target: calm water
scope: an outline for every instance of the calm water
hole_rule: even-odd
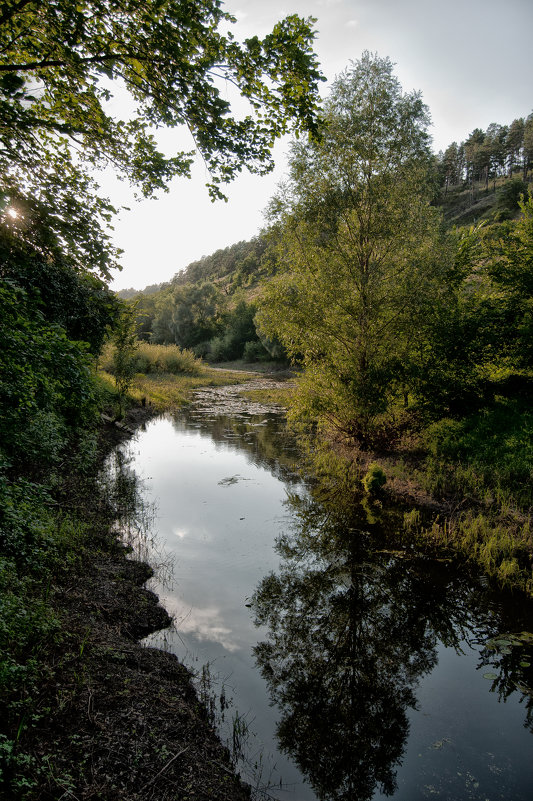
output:
[[[241,771],[250,782],[267,790],[270,798],[308,801],[315,799],[422,799],[530,801],[533,796],[533,711],[528,688],[532,686],[532,646],[526,634],[517,639],[503,636],[533,630],[533,610],[522,601],[497,597],[480,580],[416,553],[402,537],[394,514],[372,523],[362,506],[348,509],[338,501],[328,509],[318,505],[293,471],[295,454],[280,417],[270,414],[248,415],[241,409],[230,418],[207,410],[154,420],[126,447],[129,468],[144,479],[146,498],[156,503],[155,533],[174,563],[171,584],[155,586],[164,604],[175,616],[176,630],[157,635],[150,642],[169,648],[196,672],[200,689],[210,701],[224,736],[242,752]]]

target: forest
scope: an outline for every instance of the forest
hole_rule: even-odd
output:
[[[533,115],[475,132],[464,142],[434,156],[428,133],[428,112],[418,92],[404,95],[388,59],[365,54],[338,77],[323,104],[317,94],[322,77],[313,49],[313,23],[290,15],[267,36],[239,44],[218,29],[233,20],[216,0],[184,4],[154,0],[110,3],[10,0],[0,10],[0,402],[0,722],[0,783],[9,799],[75,797],[73,789],[117,799],[113,784],[98,790],[85,743],[75,739],[75,717],[87,709],[89,625],[64,611],[65,596],[96,558],[118,549],[111,529],[117,517],[116,500],[98,479],[103,457],[102,413],[121,416],[136,369],[136,341],[180,348],[179,372],[194,372],[199,357],[213,362],[282,360],[297,372],[297,386],[288,415],[293,424],[325,442],[350,447],[354,464],[367,464],[360,453],[379,458],[390,485],[416,454],[417,479],[432,496],[468,499],[453,529],[433,527],[433,538],[477,558],[496,579],[533,593],[531,531],[531,448],[533,201],[530,191],[533,162]],[[210,172],[206,190],[217,199],[243,167],[260,174],[272,168],[271,143],[293,131],[287,179],[269,205],[267,226],[260,236],[198,260],[166,283],[120,299],[108,286],[121,255],[112,244],[113,204],[98,193],[97,169],[111,165],[146,198],[164,189],[173,177],[190,175],[191,154],[159,152],[152,129],[187,124]],[[235,116],[212,78],[231,79],[251,108],[250,117]],[[129,93],[135,108],[129,120],[112,117],[107,105],[118,85]],[[110,356],[117,387],[110,388],[97,369],[103,351]],[[70,737],[68,744],[44,734],[62,726]],[[125,789],[143,785],[141,763]],[[334,481],[333,463],[324,458],[325,472]]]

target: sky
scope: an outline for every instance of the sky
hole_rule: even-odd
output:
[[[326,97],[331,81],[365,50],[390,58],[395,65],[395,73],[405,91],[419,90],[431,113],[434,152],[445,149],[452,141],[462,142],[476,126],[485,130],[491,122],[506,124],[533,111],[533,83],[530,58],[533,39],[533,2],[527,0],[398,0],[227,0],[224,8],[238,18],[231,30],[238,39],[267,34],[278,20],[291,13],[317,17],[315,47],[326,81],[320,91]],[[276,170],[265,178],[245,172],[227,188],[228,203],[210,201],[205,184],[209,178],[201,162],[195,165],[191,179],[174,179],[168,192],[156,199],[136,201],[128,186],[117,181],[110,172],[97,177],[103,192],[117,205],[129,206],[115,221],[114,243],[123,250],[123,272],[117,273],[110,286],[115,290],[131,287],[141,289],[148,285],[167,281],[191,262],[241,240],[247,240],[258,234],[264,224],[263,213],[285,171],[288,140],[281,140],[275,147]],[[183,133],[168,130],[160,135],[164,148],[183,147]]]

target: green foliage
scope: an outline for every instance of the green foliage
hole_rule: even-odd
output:
[[[245,164],[253,173],[271,169],[270,149],[274,140],[293,126],[298,130],[317,131],[316,96],[320,75],[311,45],[314,37],[310,23],[292,15],[278,23],[262,41],[256,36],[240,45],[231,33],[224,34],[222,30],[235,20],[215,1],[183,3],[164,0],[71,3],[65,0],[46,0],[37,4],[25,2],[4,7],[0,21],[0,45],[3,55],[0,88],[1,127],[0,170],[22,170],[28,177],[38,164],[49,164],[50,155],[67,140],[81,150],[83,159],[96,167],[110,163],[147,195],[167,186],[174,175],[188,175],[193,155],[183,151],[166,157],[158,148],[152,133],[153,128],[187,126],[209,170],[211,195],[220,196],[220,185],[232,179]],[[218,81],[232,83],[249,104],[252,113],[243,118],[233,115]],[[107,105],[117,84],[126,87],[131,100],[125,120],[110,113]]]
[[[49,324],[62,327],[68,339],[87,343],[92,354],[98,354],[110,328],[117,320],[119,305],[115,296],[100,279],[86,270],[79,270],[59,241],[50,231],[44,232],[37,225],[34,218],[29,232],[26,225],[17,226],[3,217],[0,226],[0,277],[3,282],[8,282],[22,290],[27,300],[38,312],[41,318]]]
[[[153,345],[146,343],[138,343],[133,362],[135,372],[147,374],[160,373],[195,375],[201,374],[203,370],[202,362],[189,350],[183,350],[173,345]]]
[[[533,416],[527,400],[499,398],[490,408],[459,420],[443,419],[431,425],[424,434],[424,442],[430,455],[423,473],[426,488],[435,495],[454,494],[458,497],[468,497],[489,505],[515,505],[527,509],[533,502],[532,488],[533,484]]]
[[[440,181],[441,192],[437,202],[448,206],[448,193],[456,188],[457,202],[452,201],[452,213],[459,214],[475,204],[480,191],[480,186],[484,186],[485,196],[489,191],[489,180],[493,181],[492,191],[495,192],[497,184],[503,180],[503,196],[499,190],[497,219],[501,220],[510,218],[517,207],[515,201],[519,198],[511,185],[520,183],[520,178],[512,178],[517,168],[521,168],[524,183],[533,162],[533,113],[527,119],[517,118],[509,125],[491,123],[484,132],[480,127],[475,129],[466,140],[458,145],[455,141],[444,152],[439,153],[436,159],[437,174]]]
[[[152,345],[145,343],[140,343],[137,349],[135,357],[135,371],[141,373],[161,373],[199,375],[204,371],[201,361],[195,357],[191,350],[183,350],[173,345],[161,346]]]
[[[232,311],[226,313],[223,318],[223,334],[211,340],[205,354],[211,361],[229,361],[237,359],[246,358],[251,361],[256,361],[269,355],[259,340],[254,322],[256,311],[256,304],[247,304],[245,300],[240,300]]]
[[[0,448],[17,470],[33,465],[35,469],[42,470],[57,460],[62,447],[66,444],[69,430],[93,419],[95,411],[95,401],[92,377],[92,362],[84,344],[69,340],[60,326],[48,324],[39,310],[30,301],[26,293],[8,281],[0,281],[0,288],[0,401],[3,411],[0,426]]]
[[[374,462],[368,466],[369,467],[365,475],[362,480],[363,487],[366,493],[371,494],[377,494],[381,491],[387,480],[386,475],[382,467],[378,463]]]
[[[134,358],[137,348],[135,325],[135,308],[124,304],[121,310],[120,316],[114,330],[112,339],[114,347],[113,354],[113,373],[119,395],[121,409],[127,392],[131,384],[136,371]]]
[[[224,286],[224,291],[232,292],[232,283],[241,285],[255,282],[266,270],[267,244],[264,238],[257,237],[247,241],[242,241],[223,249],[219,249],[214,253],[189,264],[182,272],[176,274],[172,280],[172,284],[179,285],[190,283],[200,284],[206,281],[215,282],[220,286]]]
[[[533,576],[530,559],[531,547],[531,531],[529,521],[513,520],[503,515],[499,518],[483,512],[470,511],[461,513],[455,520],[435,520],[430,527],[421,526],[420,532],[425,540],[441,546],[452,548],[481,567],[485,574],[494,579],[502,586],[515,589],[519,588],[529,594],[533,594]]]
[[[258,315],[260,331],[270,337],[279,339],[291,358],[304,364],[307,373],[300,382],[302,405],[354,438],[367,442],[375,433],[378,420],[403,393],[409,360],[425,349],[424,324],[447,300],[448,288],[444,280],[450,261],[450,244],[442,234],[438,217],[429,205],[427,113],[418,93],[403,95],[389,60],[365,55],[336,81],[323,111],[328,124],[320,143],[293,143],[288,180],[270,206],[279,267],[284,271],[267,286]]]
[[[156,311],[152,326],[151,340],[158,344],[175,344],[182,348],[191,348],[209,340],[221,330],[221,318],[224,302],[221,292],[212,283],[203,283],[199,285],[191,284],[180,285],[172,288],[156,300]]]
[[[500,211],[497,218],[499,220],[505,219],[501,212],[505,211],[510,213],[510,218],[518,210],[520,203],[521,197],[527,196],[528,190],[528,184],[520,178],[516,177],[503,184],[498,193],[498,199],[497,206]]]
[[[248,341],[245,343],[242,355],[243,360],[247,362],[254,362],[267,361],[272,359],[271,354],[266,349],[261,341],[257,340],[253,341]]]

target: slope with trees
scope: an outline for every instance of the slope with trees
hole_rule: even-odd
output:
[[[477,127],[465,141],[458,144],[454,142],[436,157],[437,177],[440,190],[435,201],[443,210],[448,221],[461,225],[480,219],[501,220],[515,216],[518,208],[519,193],[527,192],[527,183],[530,178],[533,164],[533,112],[526,118],[517,118],[509,125],[491,123],[485,131]],[[513,189],[508,188],[511,180]]]
[[[248,241],[242,241],[191,263],[155,292],[149,287],[138,293],[128,293],[128,299],[135,303],[137,311],[137,332],[140,339],[162,344],[175,344],[183,348],[190,348],[198,355],[217,362],[244,358],[249,361],[269,358],[269,352],[262,343],[255,325],[256,297],[261,291],[261,284],[276,268],[265,238],[258,237]]]

